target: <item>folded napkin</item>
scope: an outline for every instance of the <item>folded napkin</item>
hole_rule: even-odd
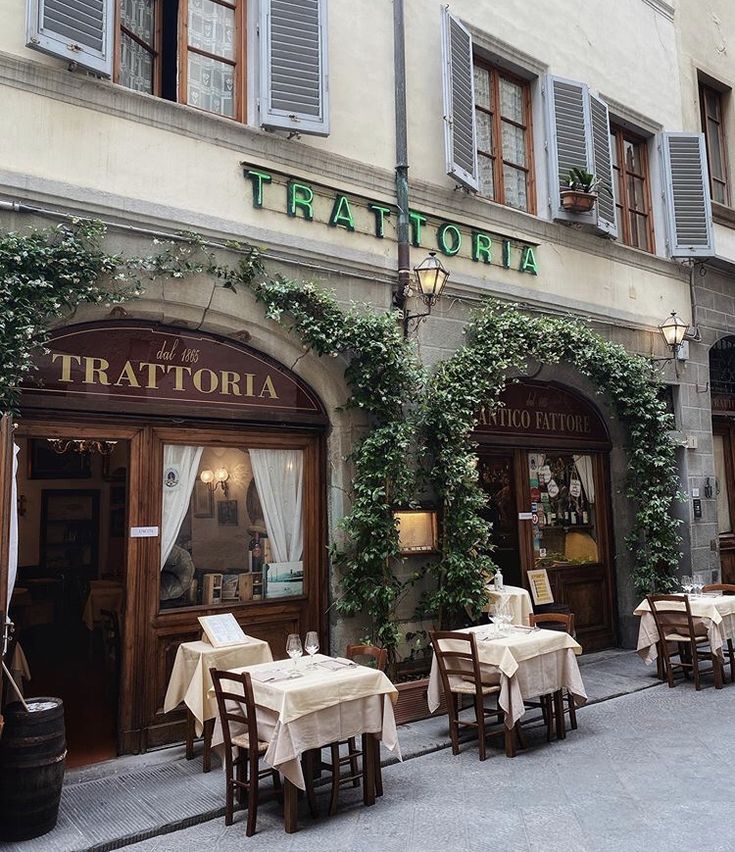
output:
[[[250,672],[252,679],[262,683],[269,683],[293,679],[303,677],[302,673],[295,671],[274,670],[255,671]]]

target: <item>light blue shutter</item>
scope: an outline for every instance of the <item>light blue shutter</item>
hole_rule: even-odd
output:
[[[263,127],[287,129],[300,133],[327,136],[329,131],[327,38],[327,0],[260,0],[259,36],[260,40],[260,122]]]
[[[664,189],[667,212],[667,238],[670,257],[708,257],[714,255],[714,245],[709,182],[704,134],[698,133],[669,132],[660,134],[660,148],[662,156]]]
[[[111,77],[113,68],[113,42],[115,7],[114,0],[29,0],[27,27],[27,46],[76,64],[101,76]]]
[[[590,107],[590,122],[593,162],[592,172],[600,181],[597,190],[598,197],[596,204],[598,230],[612,237],[618,237],[618,229],[616,219],[616,209],[614,195],[614,176],[613,171],[608,108],[606,103],[590,93],[589,97]]]
[[[443,78],[444,104],[445,150],[448,175],[463,186],[476,191],[479,187],[475,123],[473,53],[472,39],[469,32],[460,21],[451,15],[446,7],[442,7]]]

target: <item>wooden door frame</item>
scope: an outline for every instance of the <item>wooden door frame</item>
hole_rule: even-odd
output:
[[[712,422],[713,435],[723,436],[724,444],[725,475],[727,480],[727,490],[731,524],[731,531],[723,533],[718,533],[718,540],[720,551],[720,567],[722,571],[722,550],[729,551],[735,551],[735,418],[721,416],[713,417]],[[717,478],[715,474],[715,487],[717,487]]]

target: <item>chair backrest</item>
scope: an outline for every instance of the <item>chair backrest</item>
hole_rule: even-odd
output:
[[[250,674],[246,672],[239,674],[227,671],[210,668],[210,673],[216,696],[219,717],[221,723],[226,754],[231,756],[232,742],[232,732],[230,728],[230,723],[234,723],[245,727],[251,752],[257,753],[258,745],[258,738],[255,705]],[[227,683],[235,686],[235,690],[222,686]]]
[[[686,595],[657,594],[650,594],[645,596],[656,623],[657,630],[661,639],[667,634],[676,633],[682,635],[687,635],[694,641],[695,631],[689,600]]]
[[[439,668],[445,695],[450,695],[452,684],[452,677],[474,684],[477,696],[481,696],[482,682],[475,633],[448,631],[431,631],[430,637]],[[451,647],[442,647],[442,643],[452,642]]]
[[[722,591],[724,595],[735,595],[735,584],[719,583],[714,583],[712,584],[704,585],[701,590],[705,592]]]
[[[388,656],[386,649],[371,645],[356,644],[352,644],[347,646],[345,655],[347,659],[354,661],[356,657],[371,657],[375,662],[375,666],[379,671],[384,672],[387,666]]]
[[[533,614],[529,615],[529,624],[532,626],[542,626],[547,624],[562,625],[565,631],[571,635],[574,635],[575,630],[573,613],[569,613],[547,612],[549,613]]]

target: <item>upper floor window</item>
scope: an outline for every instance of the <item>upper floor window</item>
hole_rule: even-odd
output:
[[[729,191],[727,177],[726,152],[724,131],[722,119],[722,93],[708,85],[700,84],[699,90],[702,127],[706,142],[712,200],[723,205],[729,204]]]
[[[618,126],[610,125],[612,163],[615,185],[616,214],[620,235],[624,243],[650,252],[654,252],[654,238],[651,211],[650,184],[648,173],[648,154],[646,140]]]
[[[531,126],[530,88],[528,82],[475,58],[474,63],[475,115],[479,190],[480,194],[502,204],[530,212],[535,212]]]

